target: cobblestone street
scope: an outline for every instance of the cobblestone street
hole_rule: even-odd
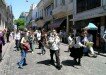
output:
[[[40,55],[41,50],[39,49],[35,49],[34,52],[35,53],[28,53],[27,56],[27,63],[29,64],[22,69],[18,69],[17,63],[20,59],[20,52],[13,51],[15,50],[14,45],[15,47],[14,42],[11,42],[9,47],[7,51],[6,52],[5,57],[4,55],[3,60],[0,64],[0,75],[106,75],[106,69],[105,71],[106,65],[106,57],[100,56],[98,54],[97,58],[83,57],[82,60],[82,66],[72,66],[73,62],[71,57],[70,57],[68,52],[66,52],[68,47],[67,46],[66,44],[61,44],[60,57],[62,66],[63,66],[61,70],[57,70],[54,66],[50,65],[49,64],[50,55],[49,57],[49,51],[50,50],[46,49],[46,54],[44,55]],[[37,48],[37,44],[36,46],[35,48]]]

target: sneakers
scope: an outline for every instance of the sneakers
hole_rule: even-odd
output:
[[[25,66],[29,64],[25,63],[22,65]]]

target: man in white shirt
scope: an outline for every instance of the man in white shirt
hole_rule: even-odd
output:
[[[15,35],[15,39],[17,51],[19,51],[19,45],[21,37],[20,32],[18,30]]]
[[[41,49],[41,32],[42,31],[38,30],[37,35],[37,40],[39,44],[39,49]]]
[[[59,51],[60,38],[58,36],[56,32],[57,31],[53,31],[53,34],[50,36],[48,42],[49,40],[50,48],[50,56],[51,58],[50,63],[53,64],[54,64],[53,54],[54,55],[55,53],[56,59],[56,63],[57,63],[56,67],[59,71],[60,70],[62,66],[60,64]]]

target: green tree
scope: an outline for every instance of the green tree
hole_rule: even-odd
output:
[[[18,18],[20,19],[14,20],[14,24],[16,24],[18,28],[19,29],[23,30],[25,27],[25,21],[26,20],[22,19]]]

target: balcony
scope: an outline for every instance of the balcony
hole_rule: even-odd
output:
[[[66,8],[68,7],[64,6],[61,5],[59,6],[55,8],[54,8],[52,12],[53,16],[58,16],[56,17],[64,16],[66,13],[67,8],[66,10]]]

